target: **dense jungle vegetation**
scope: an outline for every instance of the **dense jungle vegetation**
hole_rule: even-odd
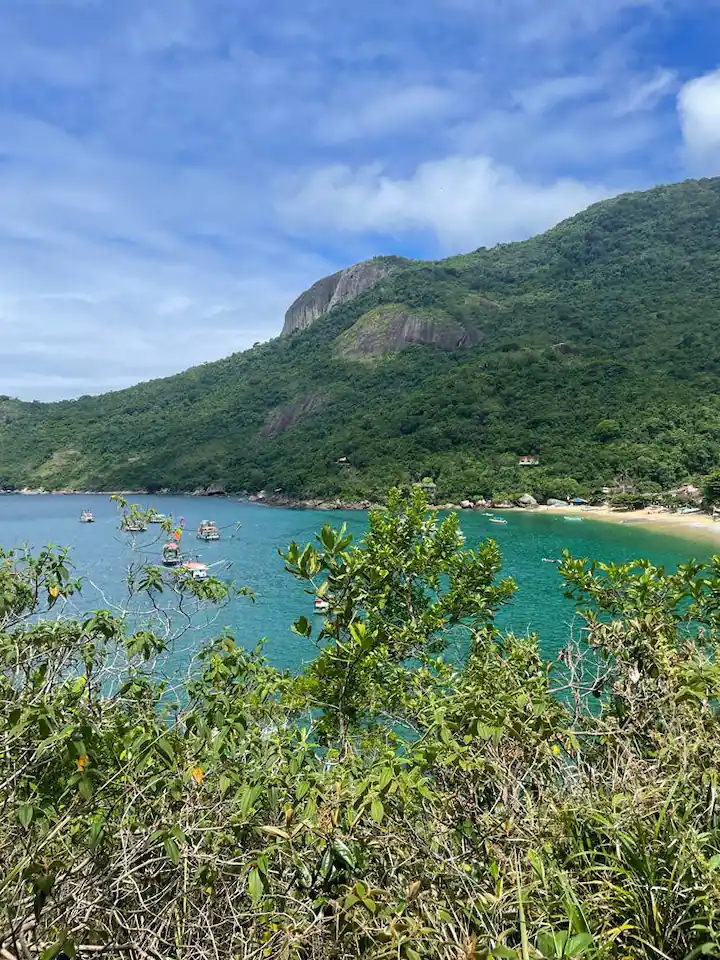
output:
[[[719,646],[720,559],[667,571],[641,561],[615,566],[565,556],[557,586],[576,597],[585,628],[552,664],[541,661],[536,638],[500,634],[493,615],[515,592],[492,540],[467,551],[454,514],[441,521],[416,492],[409,501],[394,491],[360,543],[326,526],[312,545],[289,545],[283,563],[312,592],[323,591],[331,604],[325,620],[299,618],[293,629],[317,642],[317,657],[299,677],[279,672],[225,634],[201,648],[188,680],[172,688],[158,679],[157,660],[173,641],[164,612],[183,602],[186,613],[240,598],[221,581],[192,582],[140,566],[129,574],[128,613],[101,611],[77,620],[71,604],[79,589],[65,552],[48,549],[38,555],[3,553],[0,568],[0,951],[4,960],[101,957],[164,960],[220,958],[453,958],[681,960],[720,955]]]
[[[379,496],[391,485],[429,475],[436,479],[441,500],[524,489],[542,496],[565,496],[608,483],[621,474],[650,489],[664,488],[707,473],[720,463],[720,179],[709,179],[653,189],[602,202],[536,238],[435,262],[416,262],[394,273],[369,292],[332,310],[307,330],[174,376],[103,396],[53,404],[0,401],[0,482],[17,485],[109,489],[188,489],[217,483],[229,491],[279,489],[291,496]],[[368,341],[368,327],[399,309],[431,319],[442,332],[465,331],[467,345],[452,348],[415,344],[377,356],[346,356],[344,345]],[[516,461],[523,454],[538,454],[541,467],[521,473]],[[360,320],[363,338],[348,331]]]

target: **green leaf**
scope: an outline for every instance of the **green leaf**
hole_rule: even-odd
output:
[[[545,882],[545,871],[543,862],[540,856],[533,848],[528,851],[528,858],[534,871],[541,881]]]
[[[308,637],[312,634],[312,627],[307,617],[301,616],[291,626],[292,631],[301,636]]]
[[[180,856],[179,848],[177,842],[170,836],[166,836],[163,842],[163,845],[167,856],[176,867],[179,864]]]
[[[168,766],[173,766],[175,762],[175,755],[171,745],[165,738],[160,738],[155,745],[157,751],[166,762]]]
[[[384,815],[384,806],[382,802],[378,797],[372,801],[371,808],[371,816],[374,821],[379,824],[382,820]]]
[[[331,844],[332,848],[339,858],[351,869],[356,869],[356,860],[354,855],[348,846],[341,839],[334,839]]]
[[[22,805],[17,812],[17,817],[21,825],[26,829],[27,829],[32,821],[34,814],[34,809],[32,805]]]
[[[74,942],[65,936],[63,936],[45,949],[40,955],[40,960],[53,960],[62,952],[66,954],[71,960],[76,956],[76,950]]]
[[[320,865],[320,875],[326,880],[328,880],[333,867],[333,851],[332,847],[328,847],[323,854]]]
[[[594,943],[594,937],[589,933],[581,933],[572,937],[567,944],[567,957],[574,958],[582,956]]]
[[[378,780],[378,790],[383,791],[391,782],[394,776],[394,769],[388,766],[383,768],[380,773]]]
[[[89,776],[84,775],[80,777],[78,785],[79,792],[84,799],[89,800],[92,798],[93,794],[92,782]]]
[[[286,840],[290,840],[290,835],[284,830],[275,826],[269,825],[259,826],[259,831],[268,835],[271,836]]]
[[[257,904],[263,895],[264,889],[263,881],[260,873],[257,868],[252,868],[249,873],[248,878],[248,892],[253,903]]]

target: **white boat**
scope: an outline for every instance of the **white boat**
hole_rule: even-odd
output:
[[[583,517],[568,516],[564,516],[563,519],[570,522],[583,522]]]
[[[220,540],[220,533],[214,521],[203,520],[198,529],[197,536],[199,539],[207,541],[216,541]]]
[[[147,517],[147,522],[153,524],[160,524],[166,522],[168,518],[164,514],[153,512]]]
[[[179,569],[190,574],[193,580],[202,581],[207,579],[209,573],[207,564],[197,561],[184,561]]]
[[[184,561],[182,556],[181,556],[179,544],[173,541],[170,541],[164,545],[162,552],[162,561],[164,566],[171,567],[176,567],[181,565]]]
[[[314,610],[315,614],[324,614],[328,612],[329,608],[329,604],[328,600],[319,596],[314,599]]]
[[[94,518],[93,513],[87,510],[81,511],[80,520],[81,523],[94,523]]]
[[[502,518],[494,517],[489,517],[489,522],[497,524],[507,524],[507,520],[506,520]]]

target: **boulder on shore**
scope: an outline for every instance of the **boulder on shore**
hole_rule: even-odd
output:
[[[460,502],[460,504],[461,508],[465,509],[469,509],[473,507],[473,505],[472,501],[465,499]]]
[[[563,506],[567,506],[566,501],[560,500],[556,498],[548,498],[547,505],[553,507]]]
[[[517,499],[517,505],[524,508],[533,508],[538,505],[537,501],[533,496],[528,493],[524,493],[521,497]]]

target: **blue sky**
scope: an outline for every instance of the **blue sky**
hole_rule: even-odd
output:
[[[531,235],[605,196],[688,177],[720,174],[720,1],[712,0],[269,0],[3,0],[0,22],[0,393],[50,400],[117,388],[220,357],[278,334],[285,309],[298,293],[322,275],[379,252],[432,258]]]

